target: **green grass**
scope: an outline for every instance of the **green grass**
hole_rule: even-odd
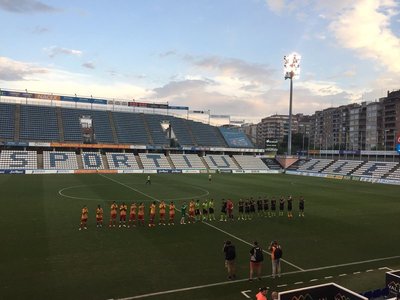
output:
[[[222,282],[226,281],[222,249],[224,239],[231,239],[237,248],[237,271],[239,279],[247,279],[250,246],[206,224],[179,225],[150,228],[120,229],[95,229],[95,207],[100,203],[105,209],[105,222],[109,221],[109,204],[114,200],[120,203],[143,200],[148,203],[154,199],[182,199],[176,201],[179,207],[184,198],[213,197],[216,201],[217,216],[219,216],[220,199],[230,197],[236,201],[241,197],[276,196],[292,194],[296,198],[302,194],[306,200],[306,218],[297,218],[297,200],[294,204],[295,217],[290,220],[285,217],[267,218],[257,217],[250,221],[210,222],[216,227],[248,242],[258,240],[265,249],[270,240],[279,240],[284,250],[284,259],[307,271],[285,275],[278,279],[265,278],[260,282],[237,281],[223,285],[159,295],[156,299],[246,299],[239,292],[248,289],[252,298],[258,286],[266,286],[277,290],[298,288],[307,285],[333,281],[356,291],[364,291],[384,286],[384,271],[378,267],[400,268],[399,258],[315,270],[311,269],[399,255],[400,241],[400,208],[399,201],[400,187],[359,182],[332,180],[284,175],[252,175],[214,174],[212,183],[208,184],[207,175],[152,175],[152,186],[145,186],[145,175],[126,175],[36,175],[32,176],[0,175],[2,216],[0,220],[1,239],[0,294],[3,299],[106,299],[132,296]],[[85,204],[89,206],[89,230],[78,231],[81,207]],[[262,274],[269,276],[271,265],[267,256]],[[294,267],[284,263],[282,272],[300,271]],[[304,284],[293,285],[301,280]],[[286,283],[287,287],[276,287]],[[319,279],[310,284],[311,279]],[[326,280],[325,276],[334,276]]]

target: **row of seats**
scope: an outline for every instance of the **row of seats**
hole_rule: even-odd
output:
[[[83,169],[104,169],[107,165],[109,169],[140,169],[140,164],[142,164],[144,169],[207,169],[207,168],[215,170],[219,169],[234,170],[240,169],[249,170],[267,170],[268,168],[259,157],[248,156],[238,156],[233,158],[239,163],[237,164],[227,155],[208,155],[204,157],[205,165],[201,157],[196,154],[172,154],[168,157],[160,153],[140,153],[138,157],[131,153],[116,153],[110,152],[103,156],[100,152],[83,152],[81,156]],[[37,169],[37,155],[36,151],[17,151],[5,150],[1,152],[0,161],[0,169]],[[77,155],[73,152],[49,151],[43,151],[43,169],[61,169],[72,170],[79,169]],[[168,158],[169,158],[172,164],[169,163]]]
[[[217,127],[202,123],[166,115],[108,111],[70,108],[58,108],[54,107],[19,104],[20,112],[18,113],[16,104],[0,103],[0,139],[13,140],[15,136],[14,132],[16,127],[16,113],[19,118],[20,131],[17,135],[21,141],[41,141],[84,142],[81,120],[82,116],[90,117],[96,143],[125,144],[151,144],[165,146],[169,146],[169,140],[168,131],[161,125],[169,122],[174,136],[180,146],[194,146],[227,147],[229,146]],[[225,129],[230,130],[237,135],[246,138],[245,134],[232,129]],[[236,145],[242,148],[245,146]],[[248,147],[252,148],[251,143]]]
[[[311,159],[298,167],[297,171],[316,172],[324,173],[329,174],[350,175],[366,177],[377,178],[383,178],[386,176],[390,179],[400,179],[400,171],[397,167],[400,165],[396,162],[387,162],[373,161],[365,162],[361,161],[343,160],[339,160],[335,161],[328,159]]]

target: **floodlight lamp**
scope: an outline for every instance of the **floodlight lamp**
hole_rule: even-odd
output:
[[[284,56],[284,71],[285,79],[298,79],[300,74],[300,63],[301,57],[302,56],[297,53],[293,52],[293,53]]]

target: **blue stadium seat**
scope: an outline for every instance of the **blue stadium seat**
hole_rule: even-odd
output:
[[[377,298],[381,297],[382,293],[381,289],[378,289],[374,290],[372,294],[372,298]]]
[[[22,140],[53,141],[59,141],[59,130],[57,118],[56,111],[54,107],[39,106],[21,105],[20,118],[20,139]],[[45,128],[47,130],[42,130]]]
[[[145,144],[143,145],[149,144],[149,141],[145,126],[143,114],[136,113],[118,112],[112,112],[116,131],[119,143],[132,144]]]
[[[0,139],[8,139],[6,140],[14,139],[15,121],[15,105],[11,104],[4,103],[0,103]]]

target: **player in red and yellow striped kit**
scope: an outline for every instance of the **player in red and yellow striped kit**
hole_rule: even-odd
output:
[[[98,228],[103,226],[103,210],[99,204],[96,210],[96,227]]]
[[[156,202],[154,201],[150,206],[150,214],[149,227],[154,226],[155,226],[154,222],[156,210]]]
[[[142,201],[139,205],[138,210],[138,224],[144,225],[145,224],[144,221],[145,207]]]
[[[88,210],[87,206],[85,205],[84,205],[81,211],[81,218],[79,230],[86,229],[87,229]]]
[[[122,206],[121,204],[119,208],[120,212],[120,216],[119,227],[124,226],[122,227],[126,227],[126,218],[127,210],[127,206],[123,201]]]
[[[163,224],[165,227],[166,223],[165,225],[165,219],[166,205],[164,201],[161,201],[160,205],[159,203],[159,217],[160,215],[159,225]]]
[[[130,215],[129,219],[128,228],[132,225],[133,227],[136,227],[136,213],[137,207],[136,203],[133,202],[130,207]],[[133,222],[133,225],[132,224]]]
[[[116,222],[117,212],[118,206],[114,200],[110,208],[110,222],[109,227],[114,227],[116,226]]]
[[[173,201],[172,200],[169,206],[169,221],[168,225],[174,225],[175,211],[175,206]]]

